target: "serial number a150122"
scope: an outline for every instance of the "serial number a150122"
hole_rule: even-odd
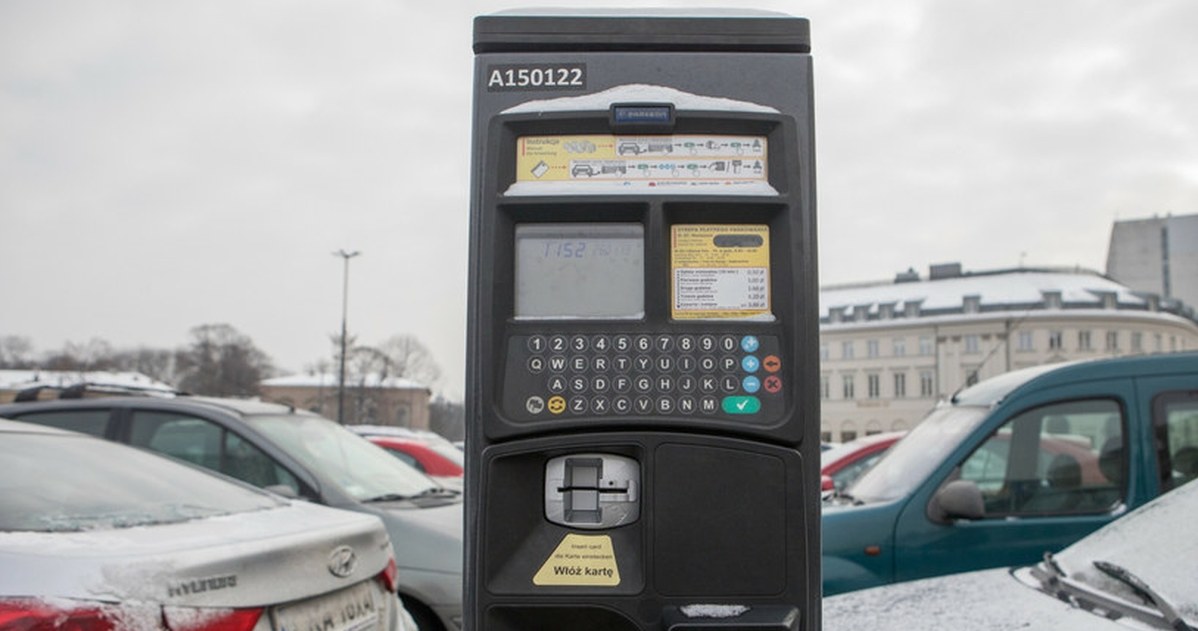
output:
[[[486,72],[486,88],[488,92],[527,90],[582,90],[586,88],[586,64],[577,63],[573,64],[517,64],[488,66]]]

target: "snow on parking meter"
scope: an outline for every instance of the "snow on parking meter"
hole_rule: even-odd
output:
[[[638,15],[506,13],[477,17],[468,335],[465,623],[469,631],[586,630],[818,629],[820,612],[816,250],[811,61],[807,20],[774,13],[725,12],[702,16],[663,12]]]

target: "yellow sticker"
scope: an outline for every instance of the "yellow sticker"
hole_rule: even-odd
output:
[[[675,224],[671,232],[672,317],[676,319],[738,319],[771,320],[769,226],[753,224]]]
[[[612,587],[620,585],[620,577],[610,535],[582,535],[571,533],[564,538],[533,578],[533,584],[540,586],[591,586]]]
[[[648,188],[682,186],[740,186],[767,183],[767,138],[763,136],[697,135],[652,135],[630,136],[604,135],[560,135],[556,136],[523,136],[518,138],[516,152],[516,183],[605,183]]]

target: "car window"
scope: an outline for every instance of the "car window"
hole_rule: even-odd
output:
[[[32,412],[18,415],[9,414],[9,418],[20,420],[26,422],[89,434],[96,437],[105,438],[111,414],[108,410],[85,410],[73,409],[71,410],[47,411]]]
[[[858,478],[862,473],[871,467],[884,455],[885,449],[865,456],[831,474],[835,489],[842,490],[848,485]]]
[[[135,410],[131,418],[131,444],[163,453],[217,471],[259,487],[285,485],[300,494],[300,486],[296,478],[268,455],[238,435],[211,421],[179,413]]]
[[[184,521],[217,515],[268,509],[281,505],[276,499],[155,455],[114,443],[74,434],[3,433],[0,455],[0,532],[17,531],[55,532],[118,528]]]
[[[389,455],[387,451],[333,421],[312,415],[289,414],[280,416],[248,415],[245,421],[265,435],[276,445],[309,468],[320,473],[354,498],[363,501],[388,496],[416,496],[441,487],[425,475]]]
[[[1198,477],[1198,391],[1164,393],[1158,396],[1154,406],[1154,424],[1156,428],[1158,451],[1158,464],[1163,490],[1170,490]]]
[[[1083,400],[1047,405],[1022,412],[1003,425],[960,464],[960,478],[975,483],[982,493],[987,517],[1025,516],[1109,511],[1123,496],[1125,463],[1121,407],[1114,400]]]
[[[427,473],[426,468],[412,455],[396,448],[385,445],[380,445],[390,454],[403,462],[415,468],[423,473]]]

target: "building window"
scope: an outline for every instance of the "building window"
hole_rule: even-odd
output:
[[[873,399],[880,398],[880,375],[876,373],[867,374],[867,382],[868,398]]]
[[[1163,351],[1163,345],[1162,336],[1159,332],[1154,335],[1154,350],[1159,353]]]
[[[842,357],[845,359],[852,359],[854,355],[853,341],[843,341],[842,344]]]
[[[820,390],[821,388],[821,398],[826,400],[831,398],[830,395],[830,376],[826,375],[821,375]]]
[[[879,341],[875,339],[871,339],[866,341],[867,347],[867,356],[871,358],[875,358],[879,357]]]
[[[843,398],[846,400],[851,400],[855,398],[855,388],[853,375],[844,375],[842,378],[842,388]]]
[[[894,373],[894,398],[902,398],[906,396],[906,386],[905,373]]]
[[[1118,331],[1108,331],[1106,334],[1106,350],[1111,351],[1117,351],[1119,347],[1119,335]]]
[[[978,335],[966,335],[964,338],[964,345],[965,347],[964,352],[970,354],[976,354],[980,352],[980,344]]]
[[[1132,351],[1139,352],[1143,352],[1143,336],[1142,332],[1131,332],[1131,347]]]
[[[1088,330],[1080,330],[1078,333],[1078,350],[1085,351],[1092,350],[1091,345],[1091,332]]]
[[[1035,347],[1034,340],[1034,334],[1030,331],[1019,331],[1017,341],[1017,350],[1021,352],[1028,352],[1033,351]]]
[[[1053,331],[1049,331],[1049,342],[1048,346],[1050,350],[1061,350],[1063,347],[1063,333],[1057,329]]]
[[[829,345],[825,342],[820,344],[819,349],[819,356],[821,361],[827,361],[830,357]]]
[[[919,341],[919,354],[922,356],[930,356],[934,354],[934,348],[932,336],[920,336]]]
[[[935,396],[934,375],[932,371],[920,371],[920,394],[922,398],[931,398]]]
[[[893,353],[895,357],[904,357],[906,352],[905,347],[905,338],[894,338],[893,343]]]

